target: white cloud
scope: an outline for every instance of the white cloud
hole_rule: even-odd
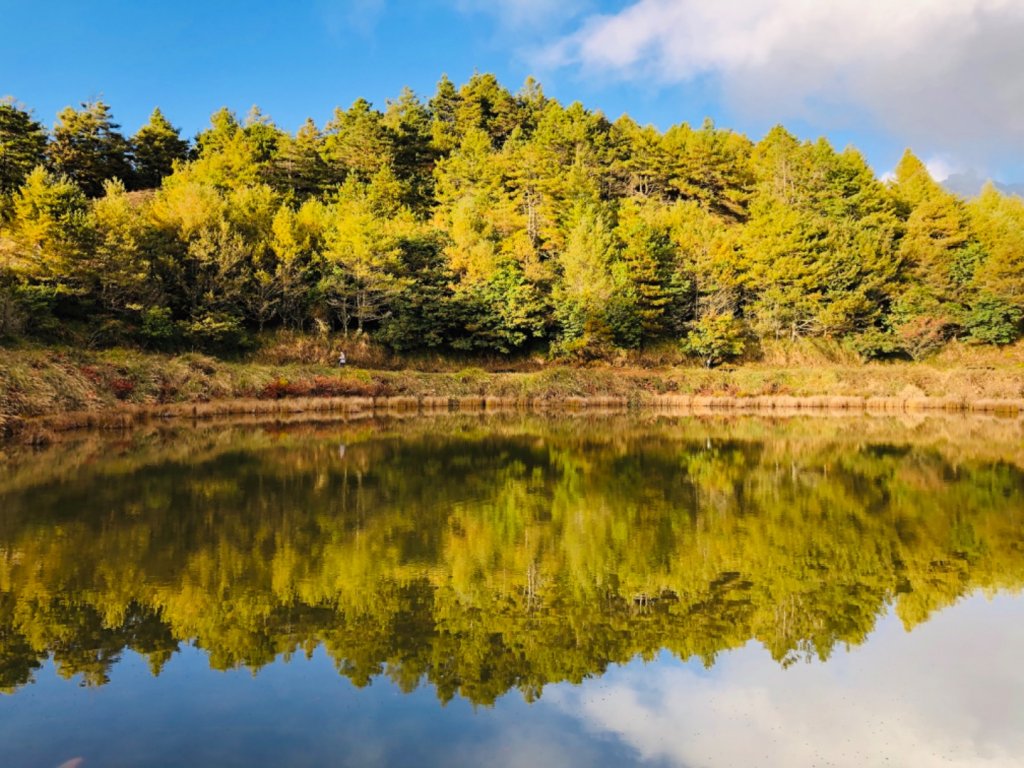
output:
[[[951,163],[948,159],[941,157],[932,157],[925,161],[926,168],[933,179],[939,182],[943,182],[960,170],[955,163]]]
[[[586,74],[679,83],[706,77],[715,78],[733,108],[775,120],[798,117],[822,124],[869,118],[905,140],[932,149],[975,155],[1024,149],[1024,14],[1023,0],[683,0],[636,0],[618,13],[586,17],[575,31],[547,48],[545,63],[581,67]]]
[[[564,686],[546,690],[542,700],[578,717],[595,733],[617,736],[644,757],[689,767],[830,765],[845,768],[882,765],[919,766],[947,765],[956,768],[1021,768],[1024,764],[1024,732],[1020,728],[1024,702],[1024,670],[1019,663],[1019,650],[1024,644],[1024,600],[1003,597],[990,602],[977,595],[907,633],[894,615],[884,619],[867,643],[848,652],[838,650],[827,663],[798,664],[784,670],[755,644],[721,656],[710,672],[676,664],[628,665],[581,689]]]

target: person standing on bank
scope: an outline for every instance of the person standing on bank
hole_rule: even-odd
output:
[[[341,351],[339,355],[338,362],[338,367],[345,367],[347,362],[346,356],[344,351]]]

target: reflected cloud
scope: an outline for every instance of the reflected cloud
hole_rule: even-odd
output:
[[[645,759],[664,759],[688,767],[825,765],[854,768],[876,765],[928,766],[945,765],[963,768],[1015,768],[1024,765],[1024,672],[1019,663],[1019,649],[1024,646],[1024,602],[1003,595],[990,601],[977,594],[908,633],[894,615],[888,615],[865,645],[836,655],[827,663],[813,662],[782,669],[755,643],[721,656],[712,671],[663,658],[656,664],[631,663],[581,687],[556,686],[544,694],[546,703],[577,717],[592,731],[619,737]]]

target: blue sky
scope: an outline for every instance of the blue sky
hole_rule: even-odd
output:
[[[904,147],[911,146],[940,174],[969,169],[1010,182],[1024,176],[1024,0],[837,0],[815,3],[804,0],[297,0],[212,0],[157,3],[143,0],[52,0],[45,4],[0,0],[0,95],[12,95],[49,125],[60,108],[99,96],[112,105],[116,118],[132,133],[157,105],[189,136],[201,129],[213,111],[225,105],[242,115],[256,103],[281,126],[293,130],[309,115],[322,125],[333,109],[362,96],[381,106],[405,85],[428,97],[443,72],[460,84],[476,70],[493,72],[514,91],[529,74],[538,76],[550,96],[600,109],[613,119],[624,112],[662,128],[679,121],[698,123],[706,116],[757,138],[778,121],[805,138],[827,135],[837,146],[858,145],[880,174],[892,168]]]

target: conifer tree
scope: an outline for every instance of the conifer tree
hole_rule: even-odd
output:
[[[280,192],[292,192],[298,199],[303,200],[324,192],[328,184],[328,168],[322,157],[323,139],[313,120],[308,118],[293,136],[282,134],[279,139],[276,153],[268,170],[268,177],[272,186]]]
[[[436,152],[441,155],[445,155],[455,149],[461,141],[458,120],[460,97],[456,88],[447,75],[443,75],[437,86],[434,96],[429,100],[428,107],[431,117],[431,132],[432,144]]]
[[[18,107],[11,99],[1,99],[0,104],[0,195],[12,193],[22,184],[33,168],[43,163],[46,146],[46,135],[45,128],[31,117],[31,113]]]
[[[333,118],[325,125],[323,151],[323,156],[333,180],[338,183],[351,177],[366,184],[385,166],[391,166],[394,161],[393,137],[384,123],[383,115],[364,99],[357,99],[347,111],[336,109]]]
[[[113,121],[109,105],[101,101],[82,103],[80,110],[68,107],[60,112],[53,130],[53,138],[47,149],[50,164],[57,173],[65,176],[79,185],[88,196],[96,197],[102,194],[104,181],[116,178],[126,182],[131,180],[132,171],[129,160],[130,144],[119,131],[119,125]]]
[[[172,173],[175,162],[183,162],[187,159],[189,148],[188,142],[181,138],[179,129],[175,128],[165,117],[158,107],[152,112],[146,125],[142,126],[131,139],[131,150],[134,167],[133,184],[136,188],[147,189],[158,187],[163,179]]]

